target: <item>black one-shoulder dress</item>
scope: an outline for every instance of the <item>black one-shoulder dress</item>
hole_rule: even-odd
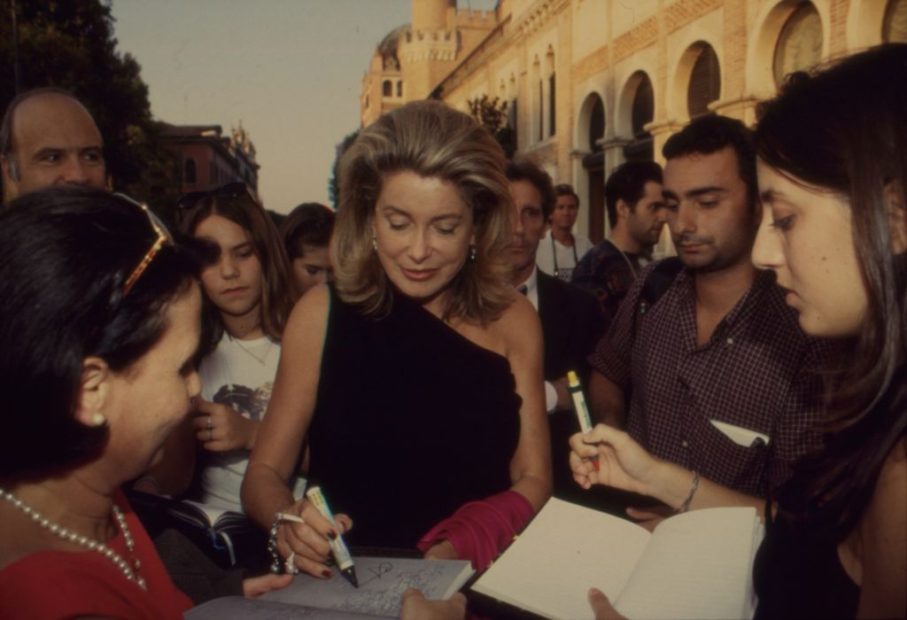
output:
[[[507,359],[468,340],[410,299],[395,293],[391,313],[378,319],[364,317],[356,307],[342,301],[331,287],[330,307],[315,410],[310,428],[310,480],[321,485],[334,511],[350,514],[355,526],[346,539],[354,546],[412,548],[430,528],[465,504],[510,488],[509,464],[518,442],[520,401]]]

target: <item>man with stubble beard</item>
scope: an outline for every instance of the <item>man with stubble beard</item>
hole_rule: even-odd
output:
[[[750,132],[741,122],[726,117],[708,116],[697,119],[666,141],[663,196],[667,222],[683,267],[653,303],[640,303],[646,281],[658,264],[648,266],[628,293],[609,330],[590,357],[589,402],[596,420],[623,428],[656,457],[684,466],[690,495],[711,505],[763,505],[763,499],[788,478],[793,462],[818,444],[818,436],[812,429],[818,415],[821,386],[814,372],[820,345],[806,337],[798,327],[796,313],[787,306],[771,272],[759,272],[749,258],[761,215],[757,200],[755,158]],[[631,511],[631,515],[645,520],[655,514]]]

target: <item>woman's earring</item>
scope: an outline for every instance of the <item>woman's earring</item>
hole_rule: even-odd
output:
[[[476,249],[475,245],[470,245],[469,250],[469,261],[473,263],[476,261]]]
[[[376,253],[378,251],[377,240],[375,235],[373,233],[372,242],[373,249]]]
[[[103,426],[106,422],[106,418],[101,412],[96,412],[91,415],[90,420],[90,425],[93,427],[98,427]]]

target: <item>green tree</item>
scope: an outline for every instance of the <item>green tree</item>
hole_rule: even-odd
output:
[[[514,129],[510,127],[508,116],[508,105],[506,101],[501,101],[498,96],[491,99],[484,94],[479,98],[467,100],[471,115],[479,124],[483,126],[492,134],[502,147],[507,157],[512,158],[516,151],[516,142]]]
[[[56,86],[69,90],[89,108],[104,138],[108,169],[115,189],[148,201],[158,208],[172,205],[179,191],[178,164],[174,155],[157,140],[159,131],[152,119],[147,88],[141,77],[140,65],[131,55],[117,52],[110,5],[99,0],[6,0],[0,14],[0,109],[4,109],[16,93],[43,86]]]

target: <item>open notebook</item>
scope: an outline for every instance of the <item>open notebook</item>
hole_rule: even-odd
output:
[[[751,618],[754,609],[751,585],[752,560],[764,532],[754,508],[717,508],[694,511],[670,517],[659,524],[653,533],[625,519],[552,498],[511,546],[473,586],[472,590],[548,618],[582,619],[594,617],[587,600],[588,588],[595,586],[604,592],[619,611],[628,618],[705,619]]]
[[[187,612],[185,616],[187,620],[219,620],[242,619],[259,620],[303,617],[324,620],[348,618],[399,618],[403,591],[411,587],[419,588],[428,599],[445,599],[460,589],[474,572],[469,561],[363,557],[355,557],[355,561],[359,587],[355,588],[335,570],[331,579],[319,579],[303,574],[297,575],[292,584],[281,590],[271,592],[258,599],[245,599],[241,597],[226,597],[207,602]]]

